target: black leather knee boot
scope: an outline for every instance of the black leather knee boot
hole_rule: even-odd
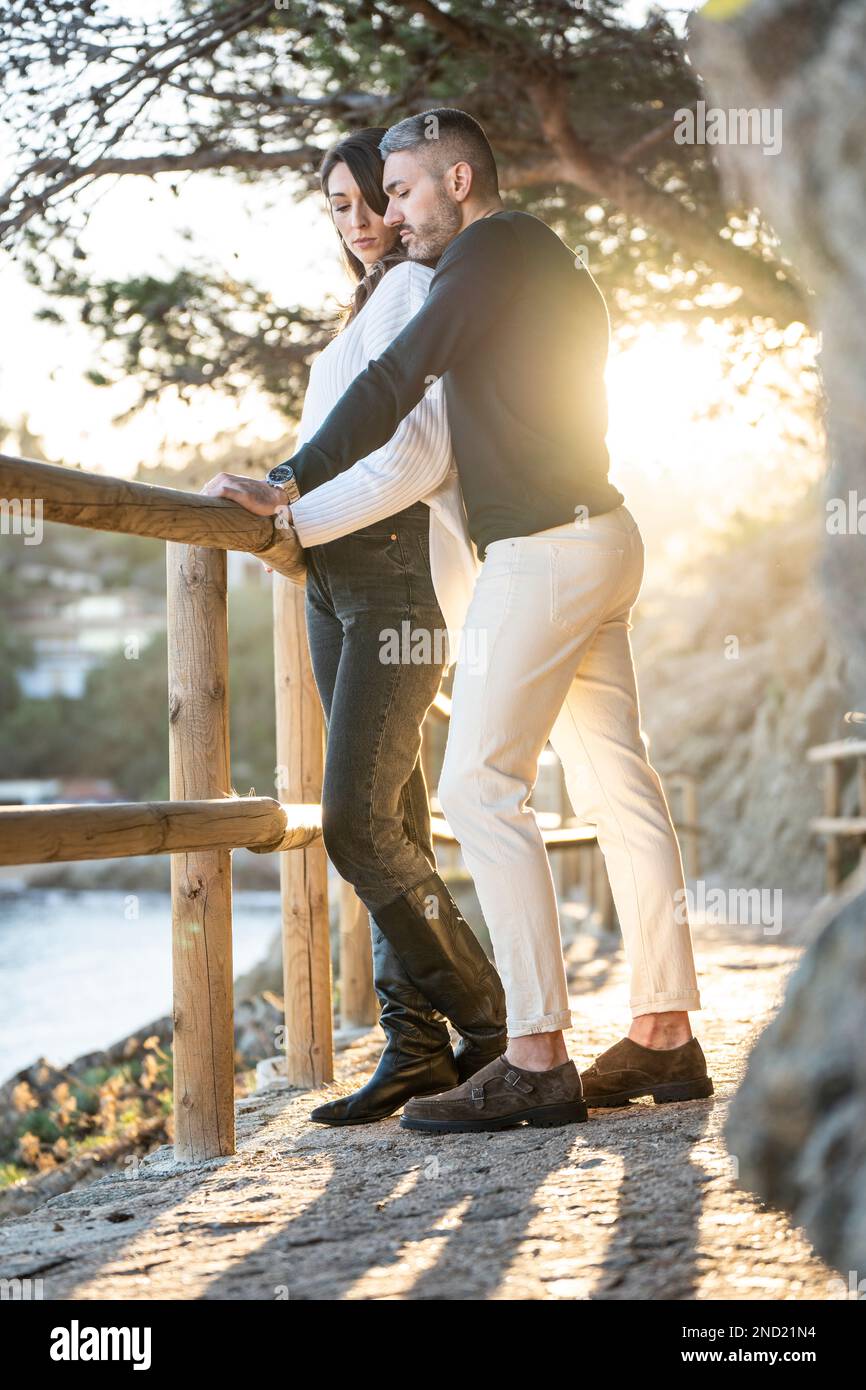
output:
[[[450,1021],[461,1037],[455,1056],[461,1082],[504,1053],[507,1043],[505,996],[501,980],[437,872],[374,913],[376,921],[398,955],[409,978],[430,1003]]]
[[[371,1079],[354,1094],[323,1104],[312,1112],[310,1118],[319,1123],[342,1125],[366,1123],[386,1118],[412,1097],[438,1093],[455,1087],[459,1080],[446,1022],[407,976],[396,951],[374,921],[372,925],[374,984],[381,1005],[380,1022],[388,1041]]]

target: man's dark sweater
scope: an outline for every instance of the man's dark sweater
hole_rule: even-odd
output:
[[[610,333],[606,304],[589,271],[575,265],[575,256],[541,220],[522,212],[502,211],[477,220],[460,233],[440,256],[425,303],[387,349],[355,378],[314,436],[290,460],[303,495],[386,443],[435,379],[444,376],[447,413],[470,532],[481,558],[492,541],[532,533],[572,521],[579,507],[592,516],[621,505],[624,496],[608,480],[609,456],[605,441],[608,419],[604,374]]]

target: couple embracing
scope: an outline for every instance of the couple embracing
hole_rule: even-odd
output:
[[[403,1108],[402,1127],[441,1133],[582,1122],[589,1106],[622,1105],[641,1095],[662,1102],[706,1097],[714,1089],[688,1014],[700,1007],[679,848],[663,789],[643,741],[629,630],[645,567],[642,537],[620,491],[608,481],[606,366],[610,325],[605,302],[588,269],[542,220],[502,205],[493,153],[479,123],[462,111],[444,107],[342,139],[323,158],[321,186],[356,286],[339,331],[313,363],[294,455],[260,480],[219,473],[203,490],[280,520],[295,535],[306,563],[306,614],[311,659],[328,731],[322,802],[324,848],[370,912],[375,982],[387,1044],[372,1078],[358,1092],[317,1107],[310,1118],[332,1126],[372,1122]],[[596,829],[623,935],[630,980],[630,1031],[581,1073],[567,1054],[563,1033],[572,1027],[553,878],[536,815],[527,805],[548,740],[559,755],[575,816]],[[438,791],[443,811],[460,844],[494,946],[494,968],[437,872],[420,750],[422,722],[450,665],[455,665],[450,730]],[[385,659],[382,638],[406,626],[424,641],[425,660]]]

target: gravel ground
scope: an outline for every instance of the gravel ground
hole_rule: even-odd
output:
[[[844,1286],[782,1214],[765,1208],[736,1184],[737,1158],[727,1153],[720,1135],[728,1101],[740,1078],[751,1042],[773,1012],[800,950],[750,928],[694,928],[704,1007],[691,1021],[707,1055],[717,1094],[709,1100],[655,1107],[650,1100],[612,1111],[591,1110],[589,1123],[551,1130],[521,1129],[490,1135],[431,1136],[399,1130],[396,1119],[337,1131],[309,1124],[306,1114],[319,1099],[348,1092],[368,1074],[382,1043],[377,1030],[338,1053],[338,1080],[318,1093],[272,1087],[238,1103],[238,1153],[233,1157],[181,1168],[164,1147],[129,1169],[50,1200],[31,1214],[0,1223],[0,1277],[41,1277],[45,1299],[505,1299],[726,1299],[785,1300],[844,1298]],[[576,1023],[569,1046],[580,1068],[622,1035],[628,1025],[621,953],[582,936],[570,950]]]

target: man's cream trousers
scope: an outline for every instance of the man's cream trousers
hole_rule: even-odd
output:
[[[540,755],[549,739],[562,762],[574,815],[596,827],[622,931],[629,970],[631,1014],[701,1009],[685,900],[682,861],[666,798],[641,734],[638,695],[629,637],[631,612],[643,580],[644,546],[637,523],[624,505],[613,511],[523,537],[503,539],[489,544],[470,607],[454,681],[450,730],[439,789],[441,804],[474,880],[506,994],[510,1037],[568,1028],[571,1022],[553,878],[536,816],[526,804],[536,780]]]

